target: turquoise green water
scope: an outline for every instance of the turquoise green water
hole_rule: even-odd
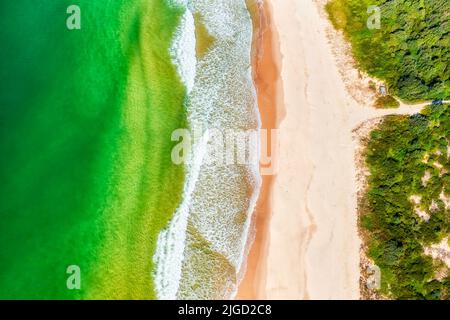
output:
[[[81,10],[81,30],[67,30],[66,25],[66,9],[74,1],[18,0],[0,4],[0,160],[0,298],[43,298],[47,299],[96,298],[154,298],[152,258],[158,233],[166,225],[179,202],[183,183],[183,168],[170,162],[171,132],[185,124],[184,91],[168,55],[168,50],[180,13],[161,0],[76,1]],[[66,267],[77,264],[81,270],[81,290],[68,290],[66,286]]]

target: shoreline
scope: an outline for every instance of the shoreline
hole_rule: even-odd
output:
[[[272,24],[272,17],[270,5],[267,0],[247,0],[248,7],[251,14],[254,28],[252,47],[252,72],[256,89],[261,122],[261,129],[266,129],[269,133],[271,129],[276,129],[284,116],[282,100],[282,86],[280,76],[280,51],[275,46],[279,45],[277,33]],[[262,175],[262,184],[260,192],[252,219],[252,240],[249,244],[249,252],[244,266],[243,275],[235,298],[239,300],[254,299],[265,299],[266,260],[269,238],[269,225],[272,214],[271,204],[272,188],[276,175]],[[272,142],[269,135],[266,148],[272,151]],[[272,159],[277,155],[271,155]]]

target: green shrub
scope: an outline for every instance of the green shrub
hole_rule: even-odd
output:
[[[406,101],[417,101],[437,99],[448,99],[450,95],[450,50],[450,24],[448,16],[450,9],[450,0],[330,0],[326,7],[331,21],[336,28],[342,30],[351,43],[354,56],[359,66],[373,76],[384,80],[389,86],[391,93]],[[368,8],[371,4],[380,7],[381,19],[381,29],[369,29],[366,22],[373,13],[368,13]]]
[[[366,162],[371,174],[368,179],[369,188],[360,205],[360,226],[367,235],[365,240],[368,247],[367,253],[382,270],[382,282],[381,293],[389,297],[401,299],[443,299],[448,297],[449,283],[448,279],[436,279],[434,275],[433,258],[424,254],[424,246],[436,243],[449,236],[450,226],[450,212],[439,198],[441,191],[450,195],[450,171],[441,171],[432,164],[437,161],[450,170],[450,160],[447,156],[448,141],[450,141],[450,108],[443,106],[428,106],[419,114],[411,116],[387,116],[378,128],[372,132],[366,150]],[[414,205],[410,200],[411,195],[421,195],[421,208],[431,215],[428,221],[422,220],[414,211]],[[427,170],[432,174],[425,187],[421,180]],[[432,212],[428,209],[433,201],[437,204],[437,209]],[[426,164],[423,160],[426,154],[430,158]]]
[[[387,108],[397,108],[401,105],[400,104],[396,99],[389,95],[385,96],[379,96],[376,101],[375,103],[375,107],[378,108],[384,109]]]

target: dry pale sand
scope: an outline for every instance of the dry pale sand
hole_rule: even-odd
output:
[[[359,299],[359,241],[357,233],[355,164],[353,158],[352,122],[350,118],[354,106],[345,89],[326,37],[326,28],[315,3],[307,0],[273,0],[272,6],[275,25],[280,37],[282,60],[282,75],[286,116],[280,127],[280,137],[279,172],[274,184],[272,207],[273,214],[270,226],[270,238],[268,248],[265,299]]]
[[[423,106],[403,106],[395,110],[377,110],[357,102],[348,91],[348,86],[329,39],[330,27],[322,8],[325,1],[301,0],[270,0],[273,32],[278,34],[281,54],[281,71],[285,116],[279,127],[279,171],[273,183],[270,206],[264,214],[264,224],[271,217],[269,226],[262,229],[268,239],[258,240],[258,224],[255,244],[259,249],[257,259],[250,257],[247,271],[238,298],[268,299],[358,299],[360,295],[359,287],[360,269],[360,243],[357,227],[357,170],[354,158],[358,143],[351,131],[365,121],[388,114],[414,113]],[[267,192],[263,196],[271,196]]]

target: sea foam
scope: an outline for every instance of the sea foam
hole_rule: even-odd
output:
[[[178,0],[176,5],[185,5],[186,11],[173,41],[173,60],[188,92],[187,111],[190,128],[202,128],[205,134],[195,141],[190,162],[186,164],[186,179],[182,202],[168,228],[161,232],[154,260],[157,264],[155,279],[159,299],[212,299],[231,298],[235,294],[238,283],[238,274],[244,261],[251,219],[261,183],[258,164],[259,154],[246,164],[219,164],[205,161],[205,156],[214,146],[214,139],[206,133],[212,130],[251,134],[260,129],[260,121],[256,99],[256,93],[251,73],[252,22],[244,0],[193,0],[183,3]],[[191,29],[195,22],[201,22],[214,40],[206,52],[193,63],[192,51],[195,46],[195,31]],[[194,21],[193,14],[202,21]],[[259,152],[259,147],[249,152]]]
[[[205,138],[193,146],[192,153],[193,161],[186,165],[186,177],[183,192],[183,199],[181,204],[176,211],[167,229],[163,230],[158,237],[158,243],[154,259],[156,267],[155,278],[157,293],[159,299],[171,300],[175,299],[177,294],[181,276],[181,269],[184,253],[187,223],[189,214],[189,204],[192,192],[195,186],[197,179],[199,167],[202,162],[203,154],[201,145],[206,143]],[[170,51],[171,56],[180,77],[186,87],[187,93],[190,93],[194,85],[196,69],[195,32],[194,18],[190,10],[185,7],[185,11],[180,21],[180,24],[175,32],[174,39]],[[172,2],[172,5],[183,6],[187,5],[180,0]]]

